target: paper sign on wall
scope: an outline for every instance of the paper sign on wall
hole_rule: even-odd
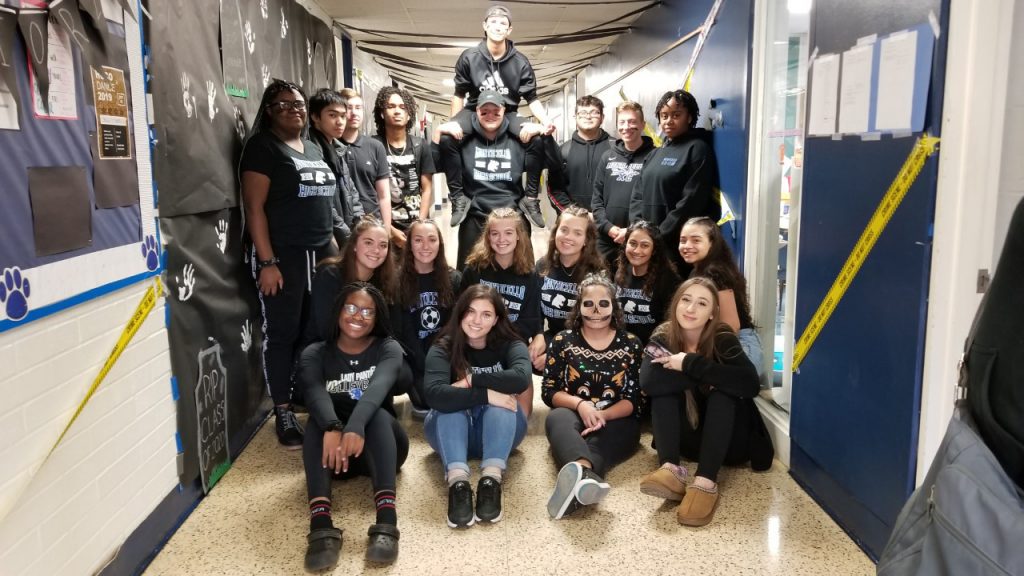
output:
[[[98,152],[101,159],[131,159],[131,146],[128,115],[127,93],[124,72],[116,68],[104,66],[99,70],[90,67],[92,78],[94,100],[96,107]]]
[[[76,86],[74,71],[74,64],[69,36],[63,29],[57,26],[49,26],[47,32],[47,53],[49,82],[47,100],[48,106],[45,106],[38,85],[38,80],[31,67],[32,88],[36,116],[40,118],[57,119],[77,119]]]

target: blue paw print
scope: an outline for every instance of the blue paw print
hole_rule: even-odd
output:
[[[349,390],[349,394],[351,399],[358,401],[362,397],[363,393],[362,388],[358,387],[354,387]]]
[[[23,277],[18,267],[4,269],[3,277],[0,281],[0,303],[5,304],[8,318],[15,321],[23,319],[28,313],[28,304],[27,300],[30,295],[30,284],[27,278]]]
[[[141,247],[143,256],[146,258],[146,266],[149,271],[153,271],[157,269],[159,265],[159,260],[157,246],[155,236],[151,235],[147,235]]]

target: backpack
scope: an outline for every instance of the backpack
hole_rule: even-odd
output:
[[[1024,575],[1024,491],[1018,482],[1021,466],[1021,422],[1024,418],[1024,409],[1019,405],[1024,381],[1019,371],[1024,362],[1024,349],[1019,334],[1019,322],[1024,314],[1024,300],[1020,287],[1024,269],[1024,201],[1017,206],[995,278],[980,305],[965,346],[958,387],[959,396],[951,422],[925,480],[904,505],[876,568],[878,576],[927,575],[970,575],[991,574]]]

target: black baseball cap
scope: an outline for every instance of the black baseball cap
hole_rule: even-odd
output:
[[[505,105],[505,99],[500,93],[494,90],[482,90],[477,98],[476,104],[478,108],[485,104],[494,104],[503,108]]]
[[[510,12],[505,6],[496,5],[492,6],[485,12],[484,21],[492,17],[503,17],[507,19],[510,27],[512,23]]]

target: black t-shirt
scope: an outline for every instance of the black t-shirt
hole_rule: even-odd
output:
[[[646,344],[657,325],[665,321],[666,309],[679,282],[678,277],[673,273],[662,271],[651,295],[645,294],[643,290],[646,276],[634,277],[627,269],[626,273],[627,281],[626,286],[618,286],[617,298],[622,307],[627,330],[637,336],[642,342]]]
[[[547,326],[546,335],[552,336],[564,329],[567,317],[569,313],[575,305],[579,292],[579,286],[561,266],[552,265],[547,275],[541,275],[541,310],[543,315],[547,320]],[[538,274],[542,265],[542,261],[538,261]]]
[[[320,147],[306,139],[302,140],[304,152],[294,150],[269,131],[263,131],[254,135],[245,145],[240,162],[240,172],[250,171],[265,175],[270,179],[270,185],[264,209],[272,245],[291,246],[321,246],[330,241],[333,227],[332,205],[337,185],[335,175],[331,168],[324,160]]]
[[[356,354],[343,353],[334,343],[319,342],[305,348],[300,357],[296,374],[297,384],[303,389],[311,419],[315,418],[321,427],[339,420],[345,423],[345,429],[365,437],[365,426],[377,409],[389,407],[391,391],[398,379],[402,364],[402,348],[393,338],[375,338],[363,352]]]
[[[445,306],[440,303],[438,291],[433,273],[428,274],[418,274],[418,300],[414,306],[402,305],[402,311],[404,315],[402,335],[403,344],[412,354],[415,370],[422,372],[425,356],[437,335],[449,321],[452,305]],[[458,294],[461,277],[459,271],[449,270],[449,276],[454,296]]]
[[[359,193],[361,203],[366,214],[381,218],[381,213],[375,185],[377,181],[390,178],[390,170],[386,152],[383,145],[377,140],[359,134],[354,142],[343,142],[347,147],[354,184]]]
[[[430,150],[421,139],[407,134],[406,147],[394,149],[379,135],[373,137],[384,146],[387,160],[390,167],[391,185],[401,191],[402,201],[396,204],[392,195],[392,223],[401,230],[406,230],[413,220],[419,217],[423,192],[420,187],[420,176],[434,174],[436,170]]]

